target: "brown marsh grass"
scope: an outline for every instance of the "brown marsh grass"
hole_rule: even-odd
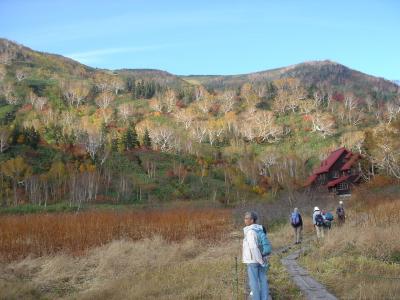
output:
[[[173,209],[165,211],[133,211],[125,212],[99,211],[75,213],[15,215],[0,216],[0,260],[9,261],[30,256],[35,257],[62,252],[78,255],[91,248],[103,245],[112,241],[122,239],[135,241],[154,236],[159,236],[168,242],[180,241],[189,238],[211,241],[219,240],[223,235],[232,230],[230,211],[221,209]]]

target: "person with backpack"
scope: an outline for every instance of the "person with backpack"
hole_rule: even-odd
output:
[[[254,212],[246,212],[244,218],[245,228],[244,226],[243,253],[243,258],[242,256],[243,263],[247,265],[247,269],[249,284],[251,291],[251,298],[255,300],[264,300],[268,299],[269,289],[267,277],[266,273],[269,267],[267,256],[271,254],[272,250],[271,245],[266,234],[263,232],[263,226],[256,224],[257,218],[257,214]]]
[[[298,210],[298,208],[294,208],[294,210],[291,214],[290,219],[291,226],[293,227],[294,231],[295,240],[295,244],[300,244],[301,242],[301,235],[303,227],[303,223],[302,218]]]
[[[332,223],[332,222],[334,219],[333,215],[329,211],[323,210],[322,213],[322,215],[324,219],[324,228],[325,228],[329,230],[331,229]]]
[[[345,223],[346,216],[345,215],[345,211],[343,205],[343,201],[341,201],[340,200],[339,205],[336,210],[337,218],[339,227]]]
[[[323,238],[324,238],[324,229],[323,231],[324,220],[320,210],[318,207],[314,207],[313,218],[312,216],[314,226],[316,230],[317,237],[318,239]]]

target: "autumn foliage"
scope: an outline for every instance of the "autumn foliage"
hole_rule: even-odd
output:
[[[109,211],[54,214],[17,215],[0,217],[0,260],[9,261],[29,256],[40,256],[60,252],[64,252],[76,255],[83,254],[85,250],[102,245],[114,240],[139,240],[157,235],[168,241],[180,241],[188,238],[192,238],[209,241],[214,241],[220,239],[231,229],[230,210],[223,210],[199,209],[195,210],[185,209],[173,209],[166,211],[141,211],[115,212]]]

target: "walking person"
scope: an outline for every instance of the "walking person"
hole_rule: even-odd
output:
[[[323,228],[324,224],[324,220],[320,210],[318,207],[314,207],[313,218],[312,216],[314,226],[316,231],[317,237],[318,239],[323,238],[324,238],[324,232]]]
[[[332,220],[333,222],[334,218],[331,212],[324,210],[322,210],[322,214],[324,219],[324,227],[328,230],[330,230],[332,225]]]
[[[291,213],[290,220],[291,226],[292,226],[294,230],[295,244],[300,244],[301,242],[302,237],[303,223],[301,215],[298,210],[298,208],[294,208],[293,212]]]
[[[343,205],[343,201],[339,201],[339,205],[336,210],[337,219],[339,227],[345,223],[346,216],[345,215],[345,211]]]
[[[269,291],[267,276],[266,272],[268,268],[268,262],[267,257],[271,252],[271,246],[266,235],[263,230],[263,226],[256,224],[257,218],[257,214],[254,212],[246,212],[244,218],[245,228],[244,226],[243,253],[243,263],[247,264],[247,269],[249,284],[251,290],[250,294],[252,300],[264,300],[268,299]]]

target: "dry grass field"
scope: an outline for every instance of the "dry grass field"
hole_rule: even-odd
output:
[[[334,228],[322,243],[314,245],[303,257],[301,261],[310,271],[341,299],[399,299],[400,290],[400,199],[397,194],[393,193],[385,195],[375,195],[368,190],[359,190],[350,202],[351,207],[348,211],[348,219],[344,226]]]
[[[122,213],[108,212],[88,212],[76,214],[42,214],[19,216],[0,216],[1,227],[0,299],[234,299],[243,297],[245,284],[245,269],[241,261],[241,249],[242,233],[232,223],[231,211],[222,209],[174,209],[163,211],[131,212]],[[276,299],[296,299],[301,297],[280,263],[280,256],[272,256],[269,276],[271,291]],[[272,244],[284,243],[282,236],[271,233]]]

